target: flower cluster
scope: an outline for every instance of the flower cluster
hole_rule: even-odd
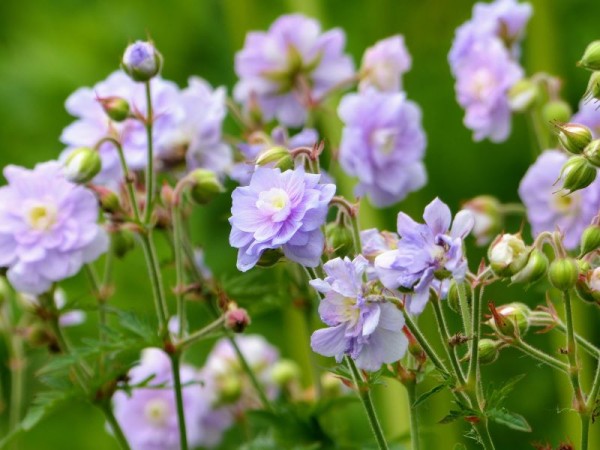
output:
[[[531,6],[527,3],[521,4],[514,0],[497,0],[490,4],[479,3],[474,6],[472,19],[458,28],[449,56],[449,60],[452,72],[456,79],[456,90],[458,102],[466,111],[464,122],[469,129],[473,130],[476,141],[488,138],[494,142],[504,141],[510,133],[511,112],[507,95],[510,88],[523,77],[523,72],[516,59],[519,54],[519,46],[532,11]]]
[[[190,78],[188,88],[181,90],[174,83],[155,76],[149,81],[152,105],[152,118],[147,117],[147,102],[145,85],[134,81],[122,71],[117,71],[91,88],[79,88],[66,101],[67,111],[78,119],[63,130],[61,140],[67,147],[63,153],[64,159],[77,147],[98,147],[102,161],[102,169],[93,182],[108,185],[116,185],[122,178],[122,171],[117,150],[112,142],[100,142],[106,137],[120,141],[127,164],[131,170],[145,169],[147,162],[147,146],[146,121],[152,120],[154,155],[162,168],[177,166],[187,160],[188,168],[204,167],[221,174],[229,169],[232,157],[230,148],[222,142],[221,126],[226,115],[225,88],[212,89],[205,81],[195,77]],[[129,106],[130,113],[119,121],[111,119],[106,110],[114,99],[125,101]]]

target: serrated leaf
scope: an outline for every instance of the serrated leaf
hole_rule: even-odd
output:
[[[531,426],[529,425],[527,421],[522,415],[509,411],[505,408],[498,409],[494,409],[486,411],[487,417],[499,424],[506,426],[511,429],[524,432],[531,432],[532,430]]]
[[[465,412],[455,410],[451,410],[446,416],[439,421],[437,422],[440,424],[446,424],[451,423],[455,421],[460,418],[465,416]]]
[[[513,390],[518,382],[522,380],[525,376],[525,374],[521,374],[509,379],[497,388],[493,386],[490,387],[486,396],[488,408],[490,409],[499,408],[504,401]]]
[[[424,402],[432,396],[439,392],[446,387],[446,384],[441,384],[436,386],[430,390],[422,394],[416,399],[412,405],[413,408],[415,408],[419,405]]]

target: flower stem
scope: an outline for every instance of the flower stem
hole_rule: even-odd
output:
[[[473,295],[472,303],[472,327],[470,331],[471,340],[469,365],[467,373],[467,382],[469,386],[475,386],[477,399],[481,407],[483,402],[479,358],[479,340],[481,332],[481,308],[483,300],[484,287],[483,284],[480,288],[478,296]]]
[[[103,412],[107,420],[115,438],[118,442],[122,450],[130,450],[131,448],[123,431],[115,417],[109,402],[105,402],[99,406]]]
[[[223,326],[224,320],[224,316],[220,317],[203,328],[193,333],[187,337],[183,339],[177,343],[177,347],[182,350],[186,348],[192,344],[205,337],[216,330],[218,330]]]
[[[418,422],[417,409],[413,406],[416,400],[416,381],[406,382],[405,385],[408,394],[409,404],[410,428],[410,432],[411,446],[412,450],[420,450],[420,442]]]
[[[145,83],[147,114],[145,122],[146,133],[147,137],[147,156],[146,179],[146,198],[144,218],[144,223],[149,224],[152,216],[154,193],[154,180],[155,176],[153,166],[154,159],[153,150],[153,141],[152,137],[153,123],[153,115],[150,80]]]
[[[569,366],[565,363],[532,346],[524,341],[519,339],[511,343],[512,346],[517,349],[531,357],[557,370],[565,373],[569,373]]]
[[[186,427],[182,391],[182,387],[180,373],[180,354],[176,352],[170,355],[172,371],[173,372],[174,388],[176,398],[180,443],[180,450],[188,450],[187,434]]]
[[[158,261],[151,233],[153,231],[149,230],[148,231],[140,234],[140,239],[143,248],[149,276],[151,282],[155,307],[159,324],[159,332],[161,336],[165,336],[168,331],[167,327],[168,309],[166,303]]]
[[[451,337],[444,317],[439,298],[436,297],[431,299],[440,335],[444,341],[444,346],[447,356],[450,361],[457,378],[460,385],[465,385],[466,383],[459,361],[450,343]]]
[[[387,450],[388,446],[386,441],[380,424],[375,411],[368,385],[366,385],[359,371],[354,362],[350,357],[346,356],[345,359],[348,366],[351,372],[353,380],[369,421],[371,428],[380,450]]]
[[[175,292],[177,308],[177,314],[179,323],[178,330],[178,338],[181,339],[184,335],[187,328],[186,314],[186,310],[182,291],[184,282],[184,266],[183,261],[184,257],[183,252],[182,231],[180,202],[176,201],[172,208],[173,242],[174,255],[175,259],[176,277],[176,283]]]

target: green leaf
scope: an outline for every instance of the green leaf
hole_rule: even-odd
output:
[[[424,402],[428,399],[435,394],[439,392],[446,387],[446,383],[443,383],[422,394],[416,399],[412,405],[413,408],[415,408],[419,405]]]
[[[465,417],[466,414],[462,411],[455,410],[451,410],[446,416],[439,421],[437,422],[440,424],[446,424],[451,423],[455,421],[460,418]]]
[[[525,374],[521,374],[514,377],[510,379],[503,384],[496,388],[493,386],[490,387],[486,396],[487,402],[487,408],[490,409],[499,408],[505,400],[515,387],[518,382],[522,380],[525,376]]]
[[[519,414],[509,411],[505,408],[500,408],[486,411],[487,416],[496,423],[506,426],[511,429],[524,432],[529,432],[533,431],[531,427],[523,416]]]

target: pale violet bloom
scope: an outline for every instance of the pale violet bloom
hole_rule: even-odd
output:
[[[463,240],[471,231],[474,221],[472,214],[468,211],[464,210],[457,213],[451,227],[452,217],[449,207],[436,197],[425,209],[423,216],[425,224],[418,223],[404,213],[399,213],[397,223],[400,238],[396,249],[385,252],[376,257],[375,266],[378,277],[384,286],[389,289],[413,290],[407,299],[407,311],[412,314],[420,314],[425,307],[430,295],[430,288],[434,288],[440,297],[444,297],[447,283],[439,283],[438,278],[452,278],[459,282],[463,281],[468,268],[463,249]]]
[[[243,49],[235,55],[235,71],[239,78],[234,90],[234,98],[248,109],[253,103],[259,107],[265,120],[276,118],[283,125],[294,127],[302,126],[307,118],[307,108],[312,101],[319,101],[332,87],[352,77],[354,73],[354,67],[351,58],[344,53],[345,36],[342,30],[337,28],[323,33],[317,21],[299,14],[283,15],[273,23],[267,32],[251,32],[247,34]]]
[[[412,62],[411,57],[405,45],[404,37],[400,35],[396,35],[380,41],[365,51],[362,62],[359,89],[363,90],[369,87],[375,88],[381,91],[399,91],[402,87],[402,75],[410,70]]]
[[[82,186],[71,183],[64,177],[62,164],[55,162],[47,162],[38,165],[32,170],[10,165],[4,168],[4,175],[9,184],[0,188],[0,267],[8,268],[7,277],[17,291],[37,295],[48,291],[54,283],[75,275],[85,263],[92,262],[108,249],[108,237],[98,223],[99,211],[97,200],[91,191]]]
[[[127,47],[122,58],[122,67],[134,80],[142,82],[146,81],[158,74],[162,65],[162,58],[155,47],[151,42],[141,41],[138,40]]]
[[[592,221],[600,209],[600,179],[596,179],[592,184],[585,188],[567,195],[556,183],[563,165],[568,159],[567,155],[557,150],[547,150],[541,154],[533,165],[528,169],[519,186],[519,195],[527,210],[527,216],[534,236],[544,231],[560,230],[564,234],[563,243],[569,250],[577,247],[583,231]]]
[[[321,227],[325,222],[329,203],[335,192],[335,184],[319,184],[320,175],[305,173],[303,168],[282,172],[278,169],[259,167],[254,173],[248,186],[238,187],[232,193],[232,215],[229,220],[232,227],[230,235],[230,245],[239,249],[237,264],[239,270],[246,271],[253,267],[259,260],[263,252],[268,249],[282,249],[285,256],[290,260],[309,267],[314,267],[319,264],[324,245],[324,237]]]
[[[319,306],[319,313],[322,320],[328,327],[314,332],[311,338],[311,346],[315,352],[325,356],[334,357],[339,363],[346,354],[354,359],[358,368],[369,371],[377,371],[383,364],[396,362],[405,355],[408,343],[407,339],[403,332],[404,320],[402,312],[394,305],[374,296],[370,298],[362,282],[362,276],[368,265],[367,259],[359,255],[352,261],[348,258],[336,258],[327,262],[324,266],[327,278],[312,280],[311,285],[325,296]]]
[[[427,179],[423,161],[426,144],[426,138],[422,125],[421,109],[413,102],[406,99],[406,94],[402,92],[383,93],[371,88],[358,94],[347,94],[340,103],[338,113],[344,123],[339,158],[341,166],[349,175],[356,176],[359,182],[355,190],[357,196],[367,195],[374,205],[380,207],[388,206],[405,198],[409,193],[419,189],[425,185]]]

